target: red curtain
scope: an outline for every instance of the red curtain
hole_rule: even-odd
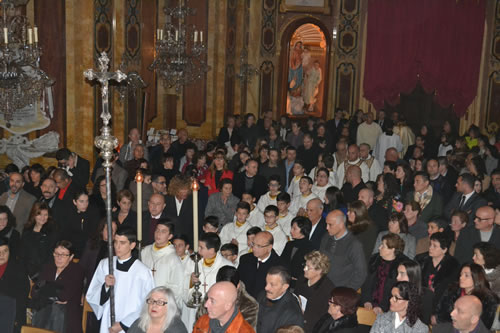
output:
[[[398,103],[400,93],[410,94],[419,81],[427,93],[435,92],[435,101],[445,108],[453,103],[456,116],[463,116],[477,93],[485,18],[486,0],[368,0],[368,15],[364,86],[365,97],[378,109],[383,108],[385,102],[394,105]]]

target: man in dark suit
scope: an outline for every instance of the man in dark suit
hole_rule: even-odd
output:
[[[293,168],[297,156],[297,152],[296,148],[290,145],[286,148],[286,157],[280,164],[281,170],[282,168],[281,174],[285,176],[285,178],[281,181],[282,189],[284,189],[284,191],[287,191],[292,179],[293,179]]]
[[[60,148],[56,153],[56,158],[58,162],[59,167],[66,170],[75,183],[84,189],[86,187],[89,181],[90,173],[90,165],[89,161],[80,156],[79,157],[76,153],[72,153],[69,149],[65,148]]]
[[[445,204],[451,199],[453,192],[453,188],[454,184],[451,184],[447,182],[446,178],[441,175],[439,171],[439,161],[435,158],[430,158],[427,162],[426,168],[429,175],[430,183],[433,188],[434,192],[438,193],[442,198]]]
[[[489,205],[496,209],[500,209],[500,168],[494,169],[491,175],[491,185],[483,194],[484,198],[487,200],[488,204]]]
[[[376,225],[379,231],[379,232],[388,230],[388,221],[389,217],[388,215],[388,211],[382,207],[374,201],[374,194],[373,190],[368,188],[363,188],[365,189],[360,190],[358,196],[358,200],[363,201],[368,209],[368,214],[370,218]]]
[[[360,191],[364,188],[367,188],[361,177],[361,170],[359,166],[355,165],[351,165],[347,170],[346,182],[344,184],[341,189],[344,199],[346,203],[350,203],[358,199]]]
[[[436,216],[442,216],[443,206],[442,199],[440,195],[433,192],[432,187],[430,184],[429,176],[426,172],[420,171],[415,174],[414,181],[414,191],[408,193],[406,200],[409,201],[413,200],[417,201],[420,205],[424,207],[421,212],[420,216],[421,222],[427,223]]]
[[[30,194],[23,189],[24,183],[24,178],[19,172],[12,172],[9,176],[9,190],[0,196],[0,205],[6,205],[11,211],[16,218],[16,230],[22,233],[23,228],[28,219],[33,203],[37,200],[34,196]]]
[[[391,119],[387,118],[386,115],[385,110],[382,109],[378,111],[376,123],[380,126],[383,132],[386,132],[388,128],[389,129],[392,129],[394,124]]]
[[[333,139],[335,145],[341,135],[342,128],[346,125],[346,121],[343,117],[345,112],[341,109],[336,109],[334,119],[327,121],[326,125],[330,134]]]
[[[323,236],[326,232],[326,222],[322,216],[323,208],[323,204],[320,199],[312,199],[307,202],[306,209],[307,215],[312,224],[312,228],[309,235],[309,239],[313,245],[315,249],[319,250],[320,243]]]
[[[189,190],[190,183],[186,182],[185,184],[177,189],[175,195],[169,195],[165,197],[165,208],[166,216],[172,219],[175,226],[176,232],[187,236],[192,245],[193,239],[193,200]],[[199,222],[200,220],[200,215],[198,212]]]
[[[458,177],[458,173],[453,167],[449,165],[447,157],[438,157],[439,167],[439,171],[441,175],[445,178],[447,183],[451,185],[453,187],[456,183]]]
[[[458,177],[456,185],[457,192],[452,197],[444,209],[444,215],[447,220],[451,220],[451,216],[455,210],[459,210],[467,212],[469,219],[469,226],[473,225],[477,209],[487,205],[487,201],[474,191],[474,187],[475,177],[469,173],[465,173]]]
[[[143,213],[142,226],[142,247],[152,244],[154,241],[154,233],[157,225],[160,219],[167,217],[165,206],[166,208],[164,195],[158,194],[152,194],[148,201],[148,211]]]
[[[273,249],[273,244],[274,240],[272,234],[266,231],[256,233],[252,246],[252,252],[241,256],[238,268],[241,278],[244,283],[249,294],[256,298],[260,292],[264,290],[266,283],[266,277],[267,273],[271,267],[279,265],[281,261],[279,257]]]
[[[313,167],[315,167],[317,163],[320,150],[314,141],[312,134],[308,133],[304,134],[303,144],[297,150],[297,159],[301,160],[303,161],[306,174],[309,174]]]
[[[83,188],[76,183],[72,179],[67,172],[63,169],[56,169],[54,172],[53,177],[58,189],[55,202],[53,204],[53,217],[56,222],[59,226],[62,231],[65,227],[64,223],[68,215],[74,207],[73,201],[74,197],[77,192],[82,190]]]
[[[267,193],[267,183],[264,177],[258,174],[258,162],[254,159],[248,159],[245,165],[245,171],[239,173],[234,176],[233,185],[233,194],[237,197],[241,199],[244,192],[251,193],[257,202],[262,194]]]
[[[472,262],[473,253],[473,248],[474,244],[483,241],[490,243],[497,248],[500,247],[500,227],[494,223],[495,215],[495,211],[492,207],[484,206],[477,209],[474,221],[474,225],[467,227],[461,231],[456,243],[455,258],[461,263]]]

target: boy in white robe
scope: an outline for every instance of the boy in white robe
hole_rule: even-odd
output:
[[[188,262],[191,261],[190,256],[190,251],[189,253],[190,248],[189,241],[186,235],[182,235],[178,234],[179,235],[175,235],[172,239],[172,243],[174,246],[177,255],[182,264],[183,272],[183,276],[185,276],[186,268]]]
[[[226,243],[221,246],[221,250],[220,251],[224,258],[225,258],[229,261],[235,266],[233,267],[237,267],[239,263],[239,255],[238,246],[232,243]]]
[[[203,232],[207,233],[208,232],[213,232],[218,233],[220,224],[219,222],[219,218],[216,216],[211,216],[213,215],[209,216],[205,216],[204,220],[202,228]]]
[[[288,240],[285,234],[277,222],[278,221],[279,211],[277,207],[273,205],[269,205],[265,210],[264,215],[266,223],[265,227],[265,231],[270,232],[273,236],[274,239],[273,248],[279,256],[282,252],[283,251]]]
[[[247,221],[248,215],[249,217],[250,206],[247,202],[242,201],[237,204],[235,215],[236,218],[234,222],[224,225],[220,233],[220,238],[222,244],[232,243],[238,246],[239,250],[244,252],[248,250],[246,233],[252,226]]]
[[[175,246],[171,243],[175,230],[175,225],[169,221],[171,220],[166,218],[160,220],[156,227],[154,235],[154,244],[146,246],[141,252],[141,260],[147,267],[151,269],[156,286],[164,286],[171,289],[174,293],[176,302],[179,307],[182,305],[182,291],[184,275],[184,267],[176,252]]]
[[[269,179],[268,184],[269,191],[260,197],[260,198],[257,204],[257,208],[263,213],[265,209],[268,205],[276,205],[277,203],[276,199],[278,195],[280,192],[280,179],[279,175],[271,175]]]
[[[136,245],[136,236],[134,230],[130,228],[122,228],[116,232],[114,239],[114,250],[116,255],[113,259],[113,275],[109,275],[108,262],[108,258],[101,260],[91,281],[86,297],[87,301],[92,308],[98,320],[101,320],[100,333],[114,333],[123,332],[128,329],[139,316],[142,308],[145,303],[145,298],[149,291],[155,287],[154,280],[151,271],[140,261],[136,257],[131,254]],[[110,323],[110,302],[109,297],[110,293],[109,289],[112,285],[114,289],[115,307],[115,323]]]
[[[308,201],[317,197],[312,191],[313,182],[311,178],[307,176],[303,176],[299,183],[299,187],[301,195],[293,198],[289,210],[292,215],[296,216],[297,214],[303,216],[305,215],[306,206]]]
[[[277,202],[277,206],[279,211],[278,223],[288,239],[291,239],[291,232],[290,234],[291,226],[291,222],[294,217],[289,211],[289,209],[291,202],[290,195],[285,192],[278,194]]]
[[[198,278],[194,274],[195,262],[192,260],[188,261],[186,265],[184,300],[186,303],[192,298],[192,294],[194,291],[194,284],[198,281],[201,283],[199,289],[203,299],[211,286],[216,283],[216,276],[219,269],[227,265],[235,267],[233,264],[222,256],[219,251],[221,244],[219,236],[214,233],[206,233],[201,235],[199,241],[199,255],[202,257],[198,264],[200,274]],[[190,308],[183,304],[183,306],[181,318],[187,329],[191,331],[195,322],[197,309]]]
[[[300,180],[305,174],[305,169],[300,160],[296,160],[292,170],[293,170],[293,177],[288,187],[288,192],[293,200],[296,196],[300,196],[300,192],[299,185]]]
[[[263,214],[255,205],[255,200],[254,196],[250,193],[244,192],[242,195],[242,201],[247,202],[250,206],[250,210],[249,215],[247,219],[247,222],[252,226],[256,226],[262,228],[264,228],[263,227],[265,223]]]

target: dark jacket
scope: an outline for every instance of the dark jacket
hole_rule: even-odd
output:
[[[454,308],[454,303],[462,294],[462,289],[455,283],[446,290],[436,305],[435,314],[438,322],[451,322],[451,317],[450,315]],[[481,320],[484,324],[486,328],[491,328],[498,308],[499,300],[497,296],[492,291],[484,291],[486,292],[471,293],[480,298],[483,308],[481,316]]]
[[[439,268],[435,274],[431,288],[434,289],[433,307],[433,311],[435,314],[436,305],[452,281],[456,281],[458,279],[459,267],[458,261],[453,257],[448,254],[447,253],[439,264]],[[422,287],[429,287],[428,283],[429,277],[434,270],[432,258],[426,253],[416,257],[416,260],[420,265],[422,269]]]
[[[19,256],[21,261],[24,264],[28,274],[33,279],[36,275],[49,260],[52,260],[52,253],[55,245],[59,237],[57,232],[45,226],[40,232],[34,232],[33,229],[25,230],[22,235],[21,240],[21,246],[19,250]]]
[[[96,233],[100,220],[99,210],[90,204],[85,212],[78,212],[75,206],[73,204],[73,208],[68,215],[66,219],[63,231],[63,239],[71,241],[75,249],[75,258],[80,258],[90,236],[94,235]]]
[[[232,136],[239,135],[239,128],[235,127],[233,129],[231,135],[230,135],[228,130],[226,126],[225,126],[220,129],[219,134],[217,138],[217,143],[222,146],[226,144],[225,143],[230,141],[232,137]]]
[[[378,204],[378,203],[374,202],[373,203],[368,210],[368,215],[369,213],[370,218],[375,224],[377,227],[379,232],[385,231],[388,230],[388,218],[389,218],[387,210],[382,207]]]
[[[82,314],[80,305],[83,285],[84,273],[83,268],[78,264],[71,262],[61,273],[55,280],[56,271],[57,269],[53,261],[46,265],[45,266],[40,275],[39,280],[54,284],[58,290],[57,296],[59,300],[64,302],[67,301],[66,308],[66,328],[65,332],[82,332],[82,327],[81,323],[82,319]]]
[[[18,332],[26,320],[26,302],[30,288],[30,285],[27,273],[22,264],[13,258],[10,258],[7,264],[6,270],[0,279],[0,295],[6,296],[16,300],[16,315],[15,332]]]
[[[20,233],[13,227],[15,226],[7,226],[2,230],[0,232],[0,238],[6,238],[10,241],[8,242],[9,246],[9,255],[12,259],[17,257],[17,251],[19,250],[20,240]]]
[[[193,198],[190,194],[183,202],[179,214],[177,214],[176,202],[175,196],[169,196],[171,195],[165,197],[165,205],[164,214],[171,219],[172,219],[175,226],[175,233],[185,234],[188,238],[192,245],[193,239]],[[198,211],[198,221],[202,216]]]
[[[76,168],[69,169],[69,173],[70,171],[72,175],[71,177],[73,181],[81,187],[86,187],[89,181],[90,175],[90,165],[89,161],[78,155]]]
[[[330,314],[326,313],[320,318],[314,327],[313,332],[317,333],[368,333],[370,330],[370,326],[363,325],[359,325],[358,323],[356,314],[341,317],[335,321]]]
[[[469,217],[469,221],[468,226],[474,226],[474,221],[476,210],[481,207],[487,205],[487,201],[485,199],[475,192],[474,192],[471,197],[467,200],[461,210],[466,211]],[[455,192],[444,209],[443,212],[444,217],[448,220],[451,220],[451,216],[458,208],[463,195],[461,192]]]
[[[356,233],[353,232],[354,235],[359,241],[362,245],[364,254],[364,258],[365,256],[367,262],[368,262],[373,250],[378,234],[378,230],[376,226],[373,222],[370,222],[368,228],[363,231]]]
[[[306,237],[302,239],[297,239],[292,241],[288,241],[281,255],[281,261],[283,265],[287,268],[290,273],[292,277],[292,287],[295,285],[295,281],[298,280],[304,276],[304,270],[303,270],[305,261],[304,256],[315,249],[314,245]]]
[[[374,304],[373,295],[380,283],[378,275],[378,268],[384,260],[378,253],[370,257],[368,268],[368,275],[362,287],[361,300],[361,304],[368,302],[372,303],[374,307],[378,306],[385,312],[389,310],[392,286],[397,282],[397,268],[401,262],[408,259],[404,254],[397,254],[395,259],[389,263],[389,271],[384,283],[379,287],[383,290],[381,302]]]
[[[242,256],[241,257],[239,262],[238,271],[240,273],[241,281],[245,282],[246,289],[250,295],[256,298],[259,293],[264,290],[266,283],[265,279],[268,271],[271,267],[280,265],[281,263],[280,257],[278,256],[274,250],[272,250],[270,258],[264,263],[260,264],[257,269],[258,259],[252,254],[254,253],[249,253]]]
[[[170,324],[163,333],[188,333],[188,331],[179,316],[175,316],[172,320]],[[130,333],[144,333],[146,332],[141,329],[140,329],[138,325],[140,320],[140,318],[134,322],[128,330],[127,332]]]
[[[145,211],[147,212],[143,212],[142,225],[142,245],[145,246],[152,244],[154,241],[154,230],[156,226],[152,226],[151,224],[152,217],[150,211]],[[167,217],[166,210],[167,209],[164,209],[161,214],[160,219]],[[175,202],[174,203],[174,214],[176,213]],[[176,233],[178,233],[177,229],[177,225],[175,227],[176,229]],[[190,244],[192,244],[192,240],[191,239]],[[191,236],[189,235],[185,235],[189,237]],[[134,228],[137,229],[137,227]]]
[[[424,223],[428,223],[431,219],[442,215],[443,207],[443,201],[440,195],[435,192],[433,192],[432,198],[422,211],[419,217]],[[406,199],[407,201],[414,200],[414,190],[407,195]]]
[[[440,323],[434,326],[433,325],[432,332],[435,333],[455,333],[457,332],[450,321],[446,323]],[[478,326],[472,331],[475,333],[491,333],[491,331],[486,328],[482,321],[479,321]]]
[[[333,283],[329,280],[327,276],[325,275],[317,282],[311,286],[308,286],[308,280],[302,277],[298,280],[294,292],[296,295],[300,295],[307,299],[306,307],[304,313],[304,328],[306,332],[312,333],[314,332],[313,328],[322,315],[328,311],[329,304],[328,301],[331,296],[331,292],[334,287]]]
[[[463,229],[460,233],[456,243],[455,253],[454,256],[460,263],[464,263],[472,261],[473,251],[473,245],[481,241],[480,231],[478,230],[473,225]],[[500,247],[500,227],[494,224],[492,233],[490,238],[488,242],[497,247]]]
[[[326,225],[325,218],[322,217],[319,221],[317,226],[312,234],[313,235],[309,235],[309,239],[314,249],[319,250],[320,244],[323,237],[326,232]]]
[[[306,174],[309,174],[312,169],[317,165],[318,157],[320,151],[319,147],[314,144],[313,145],[310,149],[305,149],[305,148],[302,144],[297,150],[297,159],[303,161],[304,167],[305,171],[306,169]]]
[[[257,300],[259,304],[259,312],[256,332],[263,333],[275,333],[278,328],[289,325],[296,325],[304,328],[304,321],[301,309],[295,296],[294,296],[287,290],[283,296],[279,300],[271,301],[267,299],[265,291],[261,292]]]
[[[489,204],[494,208],[496,209],[500,209],[500,192],[497,192],[492,185],[484,192],[483,191],[483,196],[488,203]]]
[[[262,175],[256,174],[258,175],[254,176],[253,185],[250,191],[254,197],[257,203],[261,195],[267,193],[267,185],[266,180]],[[245,184],[246,172],[244,171],[234,175],[233,182],[233,194],[240,199],[241,199],[243,192],[245,192]]]
[[[244,143],[252,150],[254,149],[256,144],[259,137],[259,130],[258,126],[254,124],[252,127],[248,127],[244,124],[239,130],[239,134],[241,138],[243,143]]]

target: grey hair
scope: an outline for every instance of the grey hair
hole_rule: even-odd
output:
[[[158,286],[160,287],[153,288],[147,295],[144,302],[139,319],[138,327],[146,333],[151,323],[151,318],[149,314],[149,309],[148,305],[146,301],[150,298],[153,293],[158,292],[163,294],[166,298],[168,303],[166,304],[167,308],[166,318],[163,324],[162,331],[165,331],[169,326],[174,318],[174,317],[178,315],[178,308],[176,303],[174,294],[172,290],[163,286]]]

